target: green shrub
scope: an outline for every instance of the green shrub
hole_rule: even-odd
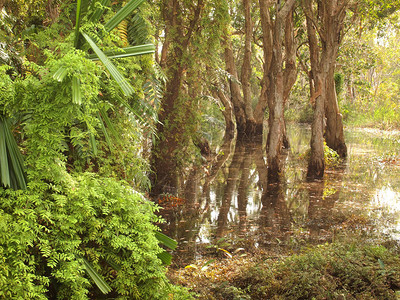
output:
[[[188,297],[184,291],[168,283],[165,276],[165,268],[156,256],[162,251],[154,234],[157,229],[153,222],[158,220],[154,213],[157,208],[130,188],[113,179],[100,178],[91,173],[67,176],[61,185],[38,185],[25,191],[0,190],[0,299],[99,299],[102,295],[85,271],[83,258],[90,262],[94,268],[112,288],[111,296],[120,299],[168,299],[168,295],[175,295],[173,299]]]
[[[336,151],[328,147],[324,141],[324,158],[325,166],[329,168],[330,167],[334,167],[338,165],[340,160],[340,157]],[[311,154],[311,150],[309,149],[304,153],[300,155],[300,159],[304,159],[309,160]]]

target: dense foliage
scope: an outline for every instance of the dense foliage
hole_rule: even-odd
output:
[[[92,21],[86,24],[84,37],[101,58],[101,63],[89,57],[83,40],[76,39],[72,26],[64,26],[65,34],[55,31],[59,24],[31,33],[21,48],[19,67],[7,62],[0,69],[0,155],[1,159],[0,216],[0,258],[2,262],[0,269],[0,297],[10,299],[98,299],[104,297],[123,299],[144,299],[189,298],[187,292],[170,284],[165,275],[165,252],[159,245],[161,238],[155,223],[161,220],[154,214],[159,208],[134,190],[148,187],[146,176],[146,164],[140,153],[143,124],[151,131],[150,117],[145,121],[141,116],[150,109],[144,105],[142,87],[151,68],[151,58],[132,59],[125,66],[118,59],[113,64],[102,50],[116,49],[120,41],[117,34],[98,33],[97,29],[103,26]],[[76,4],[66,2],[64,20],[68,15]],[[141,53],[150,53],[154,47],[148,46]],[[13,23],[14,19],[5,20],[3,9],[2,21]],[[16,42],[22,43],[21,36],[15,35]],[[2,54],[10,54],[9,49],[3,49]],[[58,33],[57,43],[51,42]],[[144,1],[132,1],[136,6]],[[105,39],[98,47],[101,36]],[[79,49],[77,41],[84,45]]]
[[[95,269],[109,284],[113,291],[111,295],[124,299],[166,299],[168,294],[174,294],[174,288],[166,280],[163,266],[157,255],[162,251],[154,234],[157,229],[153,224],[157,219],[154,214],[156,208],[139,194],[134,192],[127,186],[113,179],[100,178],[90,172],[71,176],[66,174],[62,184],[48,185],[47,189],[38,186],[24,191],[1,190],[0,227],[1,225],[0,252],[2,264],[0,275],[0,294],[2,298],[45,299],[51,298],[64,299],[98,299],[100,292],[85,272],[84,258],[93,265]]]

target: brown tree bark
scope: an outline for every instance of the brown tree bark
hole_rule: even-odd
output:
[[[241,94],[241,89],[240,84],[238,78],[237,68],[236,68],[231,39],[228,33],[226,33],[224,39],[224,55],[226,70],[233,78],[229,78],[230,96],[230,100],[232,104],[236,121],[236,125],[238,132],[240,131],[241,133],[245,132],[247,120],[244,101]]]
[[[284,117],[285,96],[288,97],[290,89],[286,85],[290,83],[293,85],[292,80],[285,78],[285,73],[291,74],[293,70],[284,68],[284,54],[282,46],[286,44],[285,50],[290,49],[292,40],[289,36],[285,41],[285,35],[293,35],[293,26],[287,27],[292,30],[285,30],[287,22],[291,21],[295,0],[288,1],[281,7],[277,5],[277,11],[274,22],[270,19],[263,19],[268,18],[269,14],[266,0],[260,0],[260,5],[263,33],[272,37],[272,53],[264,45],[264,50],[268,53],[272,54],[271,58],[265,57],[265,63],[269,70],[263,69],[268,74],[265,78],[266,88],[266,96],[268,100],[269,114],[269,129],[267,141],[268,182],[279,182],[282,169],[280,161],[280,156],[283,145],[283,138],[285,130]],[[292,54],[290,51],[290,64],[293,63],[292,58]],[[266,45],[271,46],[269,38]]]
[[[237,138],[242,140],[253,139],[258,136],[261,136],[263,132],[263,117],[265,112],[266,106],[263,109],[263,111],[257,122],[254,117],[255,111],[252,104],[251,85],[250,81],[252,73],[252,64],[251,66],[252,52],[253,26],[251,15],[251,8],[252,0],[243,0],[243,6],[245,19],[244,32],[244,53],[240,68],[241,69],[240,78],[240,83],[237,79],[239,78],[236,65],[237,63],[234,58],[231,37],[227,31],[224,37],[225,58],[226,70],[234,79],[229,80],[230,85],[231,101],[234,108],[237,132]]]
[[[313,119],[311,131],[311,140],[310,144],[311,148],[311,154],[308,166],[307,174],[307,178],[312,180],[315,179],[319,179],[323,178],[325,166],[324,157],[324,139],[323,135],[324,129],[324,109],[325,105],[324,97],[322,97],[322,94],[318,93],[315,98]],[[317,76],[318,80],[316,87],[316,91],[323,91],[320,93],[324,93],[325,87],[322,82]]]
[[[319,1],[303,0],[303,6],[307,21],[307,29],[309,31],[309,42],[311,57],[312,80],[316,81],[316,76],[320,77],[323,86],[324,110],[324,117],[326,117],[325,138],[327,145],[332,149],[338,152],[341,157],[347,156],[347,148],[344,140],[342,115],[340,114],[334,82],[335,66],[340,44],[344,35],[343,29],[344,25],[344,20],[350,1],[343,0],[329,1]],[[310,40],[310,33],[314,36],[312,43]]]
[[[251,89],[250,80],[252,72],[251,60],[252,50],[253,26],[251,16],[251,0],[243,0],[244,11],[245,19],[245,37],[244,54],[242,66],[241,71],[241,79],[243,94],[243,98],[246,117],[246,128],[244,134],[247,131],[251,133],[254,129],[250,127],[252,127],[255,121],[254,119],[253,112],[251,94]],[[241,135],[240,128],[238,128],[238,134]]]
[[[327,88],[326,103],[325,112],[326,120],[325,139],[327,146],[334,150],[338,153],[340,157],[347,157],[347,147],[345,143],[343,127],[343,117],[339,109],[336,92],[335,86],[334,75],[334,68],[331,68],[327,77]]]
[[[307,32],[309,45],[311,66],[310,79],[310,100],[313,106],[314,112],[311,133],[311,140],[310,144],[311,148],[311,154],[308,166],[307,174],[307,178],[312,179],[319,179],[323,177],[325,168],[324,157],[324,141],[323,137],[324,129],[324,119],[325,101],[324,97],[326,88],[324,72],[321,64],[317,33],[312,18],[313,13],[312,8],[312,0],[303,0],[303,8],[306,15]]]
[[[310,179],[322,178],[324,173],[323,152],[323,135],[325,127],[323,118],[327,117],[325,138],[328,146],[339,153],[343,157],[347,155],[347,150],[344,139],[342,117],[339,110],[334,83],[334,79],[335,65],[339,48],[343,35],[344,20],[349,3],[347,0],[323,1],[303,0],[302,4],[306,17],[308,39],[309,43],[311,67],[310,78],[311,83],[310,87],[311,101],[314,107],[314,120],[312,126],[311,155],[307,174]]]

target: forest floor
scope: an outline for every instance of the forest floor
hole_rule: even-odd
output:
[[[355,234],[351,235],[346,233],[335,242],[308,246],[296,251],[290,250],[284,251],[278,247],[269,251],[260,250],[256,253],[244,253],[240,250],[236,253],[230,253],[222,249],[216,252],[213,258],[202,259],[182,268],[171,268],[168,273],[172,282],[189,288],[198,299],[222,299],[226,300],[253,299],[400,299],[400,246],[398,242],[380,237],[376,239]]]

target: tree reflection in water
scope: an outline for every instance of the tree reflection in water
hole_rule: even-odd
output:
[[[240,247],[250,251],[278,246],[283,247],[304,246],[310,243],[319,243],[332,240],[335,231],[355,216],[355,210],[365,212],[376,190],[385,187],[389,182],[392,188],[396,188],[394,178],[399,178],[400,170],[377,163],[371,163],[371,158],[356,149],[369,147],[375,151],[388,149],[378,144],[357,140],[355,144],[349,141],[349,159],[341,165],[327,171],[323,181],[305,182],[306,161],[299,159],[299,155],[304,153],[309,139],[309,131],[296,128],[296,131],[288,130],[292,148],[283,154],[282,161],[286,163],[280,184],[268,184],[265,152],[260,143],[247,143],[239,141],[232,145],[233,140],[225,140],[218,154],[208,160],[209,165],[193,168],[188,176],[182,179],[178,197],[184,200],[179,205],[165,206],[161,213],[167,222],[160,226],[169,235],[180,243],[173,262],[181,266],[189,264],[194,260],[208,253],[207,245],[216,245],[222,239],[230,252]]]

